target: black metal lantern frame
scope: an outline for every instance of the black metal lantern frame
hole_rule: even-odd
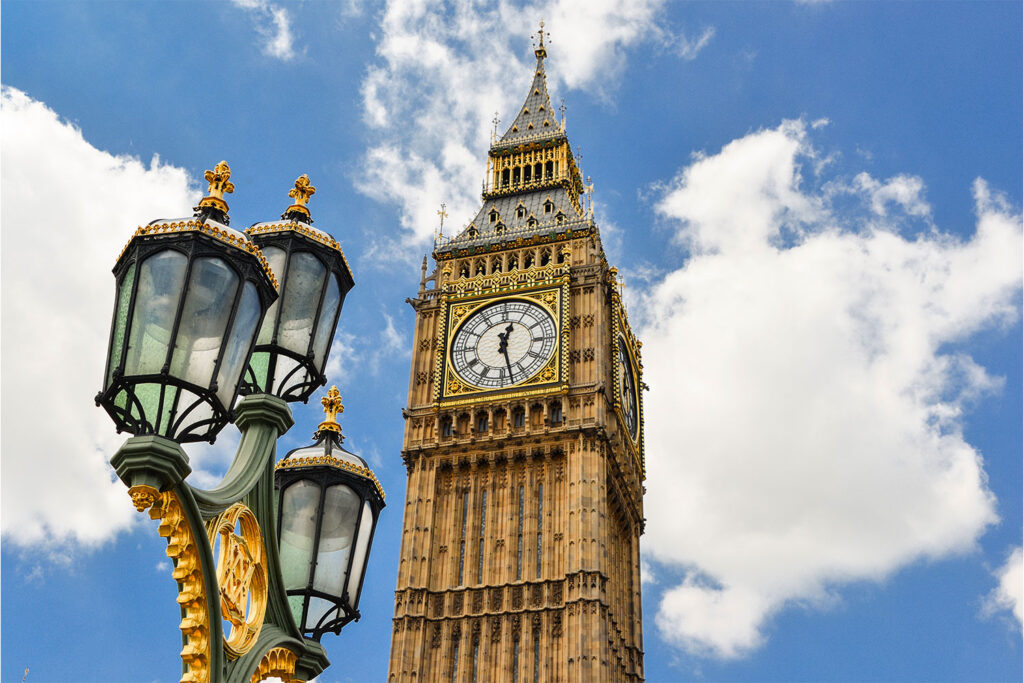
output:
[[[338,243],[329,235],[307,224],[308,217],[298,212],[285,214],[290,221],[256,224],[246,230],[247,235],[263,250],[281,282],[279,303],[270,308],[261,328],[240,389],[242,394],[269,393],[290,402],[307,400],[314,391],[326,383],[324,371],[345,296],[354,284],[351,270]],[[306,322],[289,331],[288,326],[299,322],[302,308],[313,315],[300,319]],[[311,276],[311,269],[323,273],[322,277]]]
[[[376,525],[384,502],[383,492],[375,476],[362,459],[340,448],[340,434],[321,429],[314,445],[293,451],[276,464],[275,485],[278,496],[278,541],[283,544],[285,527],[291,522],[284,497],[292,486],[304,483],[315,484],[319,489],[319,499],[316,507],[315,532],[311,538],[308,574],[294,578],[304,579],[304,586],[285,590],[291,603],[293,597],[301,597],[301,612],[296,614],[297,603],[292,604],[296,624],[304,636],[319,641],[326,632],[338,634],[343,626],[360,617],[358,606]],[[358,497],[354,526],[351,532],[351,544],[346,564],[344,581],[337,595],[317,589],[315,583],[324,531],[325,506],[328,490],[335,485],[348,486]],[[366,523],[370,524],[359,566],[355,566],[361,535]],[[319,617],[311,615],[311,604],[318,598],[329,605]],[[364,520],[363,510],[369,503],[370,520]],[[289,583],[288,570],[284,569],[285,583]]]
[[[231,417],[231,409],[263,316],[277,297],[275,277],[258,247],[240,233],[205,216],[175,220],[158,220],[139,228],[118,259],[113,270],[117,289],[103,387],[96,400],[114,420],[118,432],[127,431],[137,436],[157,434],[179,442],[212,441]],[[213,350],[201,364],[189,363],[197,355],[195,337],[187,337],[186,328],[208,322],[214,333],[203,338]],[[224,285],[235,277],[233,294]],[[207,314],[215,305],[220,318]],[[220,319],[226,316],[223,327],[218,330]]]

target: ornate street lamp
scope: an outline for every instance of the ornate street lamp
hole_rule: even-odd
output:
[[[281,299],[271,306],[259,331],[255,349],[244,377],[242,393],[269,393],[290,401],[306,401],[311,393],[326,382],[324,372],[330,345],[345,296],[354,284],[351,272],[338,243],[329,235],[313,227],[310,213],[306,205],[316,190],[305,174],[297,179],[289,195],[295,201],[282,216],[282,221],[255,224],[246,230],[247,235],[258,245],[281,281]]]
[[[110,460],[138,509],[160,522],[159,534],[167,538],[181,615],[183,683],[239,683],[276,676],[289,681],[310,681],[330,665],[325,651],[302,621],[310,610],[293,615],[290,579],[282,578],[274,484],[276,440],[294,424],[287,401],[302,400],[320,383],[343,297],[353,282],[337,242],[298,219],[313,188],[297,182],[289,225],[265,231],[269,249],[279,244],[290,293],[277,300],[274,272],[254,240],[229,228],[224,193],[233,191],[226,162],[205,174],[211,188],[190,219],[156,221],[138,230],[116,264],[117,294],[104,382],[96,401],[111,415],[118,429],[134,433]],[[311,599],[334,601],[336,616],[314,626],[336,630],[355,613],[370,540],[384,496],[353,479],[338,490],[338,480],[319,475],[313,466],[308,479],[325,490],[312,543],[321,567],[313,578]],[[232,418],[242,434],[238,449],[221,483],[207,491],[185,481],[192,468],[180,443],[212,438]],[[270,369],[247,387],[247,395],[235,403],[243,371],[248,367],[262,319],[272,303],[275,309],[270,342],[261,347]],[[343,468],[363,462],[340,449],[340,433],[328,452]],[[350,491],[358,498],[355,525],[336,516],[335,509],[352,507]],[[291,577],[292,555],[284,557]],[[335,599],[330,589],[342,586]]]
[[[242,372],[252,349],[254,334],[267,309],[277,297],[275,277],[259,249],[244,234],[228,227],[227,205],[222,196],[233,191],[228,164],[222,162],[204,176],[210,184],[208,196],[201,201],[193,218],[158,220],[138,229],[114,265],[117,293],[103,388],[95,400],[110,414],[118,430],[136,435],[155,434],[180,442],[212,440],[228,421]]]
[[[323,634],[330,632],[337,634],[346,623],[359,618],[358,603],[378,515],[385,504],[383,490],[364,460],[342,447],[343,437],[336,416],[344,410],[337,387],[333,387],[322,401],[327,419],[319,425],[313,445],[294,450],[276,464],[275,483],[279,498],[278,534],[283,578],[293,616],[303,635],[319,641]]]

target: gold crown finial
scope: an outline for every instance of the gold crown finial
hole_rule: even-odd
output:
[[[326,418],[318,427],[318,431],[328,430],[340,434],[341,430],[340,426],[337,421],[337,415],[344,413],[344,408],[338,386],[332,386],[327,395],[321,399]]]
[[[289,191],[288,195],[295,200],[296,205],[306,206],[309,200],[316,191],[316,188],[310,184],[310,180],[306,174],[303,174],[296,179],[294,184],[294,188]]]
[[[231,171],[227,162],[222,160],[215,166],[214,170],[206,170],[204,176],[205,180],[209,183],[208,196],[214,198],[222,200],[225,193],[233,193],[234,189],[234,185],[230,181]]]

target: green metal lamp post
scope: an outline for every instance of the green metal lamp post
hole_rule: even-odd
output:
[[[138,509],[160,521],[159,534],[167,538],[181,613],[182,682],[243,682],[277,676],[287,681],[306,681],[330,665],[319,636],[341,630],[337,618],[307,630],[303,611],[294,612],[291,579],[282,576],[281,558],[293,558],[279,548],[275,470],[275,442],[293,423],[288,402],[307,399],[325,380],[323,372],[344,297],[354,282],[337,241],[313,227],[306,203],[315,190],[303,175],[289,194],[296,200],[278,223],[257,224],[244,233],[230,229],[225,193],[233,192],[229,166],[223,161],[205,175],[211,189],[190,218],[155,221],[138,229],[115,264],[116,299],[103,387],[95,401],[109,413],[118,430],[133,434],[110,460]],[[309,542],[327,549],[347,544],[345,576],[330,572],[339,555],[324,556],[314,598],[343,606],[343,616],[354,618],[360,582],[351,600],[351,576],[362,578],[383,494],[371,471],[341,466],[313,477],[325,491],[351,492],[342,506],[320,504],[322,518],[330,507],[331,523],[319,523]],[[213,439],[232,420],[241,432],[241,442],[223,481],[210,491],[197,488],[185,481],[191,469],[181,443]],[[339,405],[317,432],[341,435],[333,416],[341,407],[334,388],[324,405]],[[278,469],[287,474],[301,457]],[[342,528],[341,538],[321,536]]]

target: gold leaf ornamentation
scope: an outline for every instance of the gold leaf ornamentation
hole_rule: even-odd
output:
[[[249,683],[258,683],[272,677],[276,677],[287,683],[301,683],[294,675],[298,657],[294,652],[282,647],[277,647],[271,649],[263,656],[251,678]]]

